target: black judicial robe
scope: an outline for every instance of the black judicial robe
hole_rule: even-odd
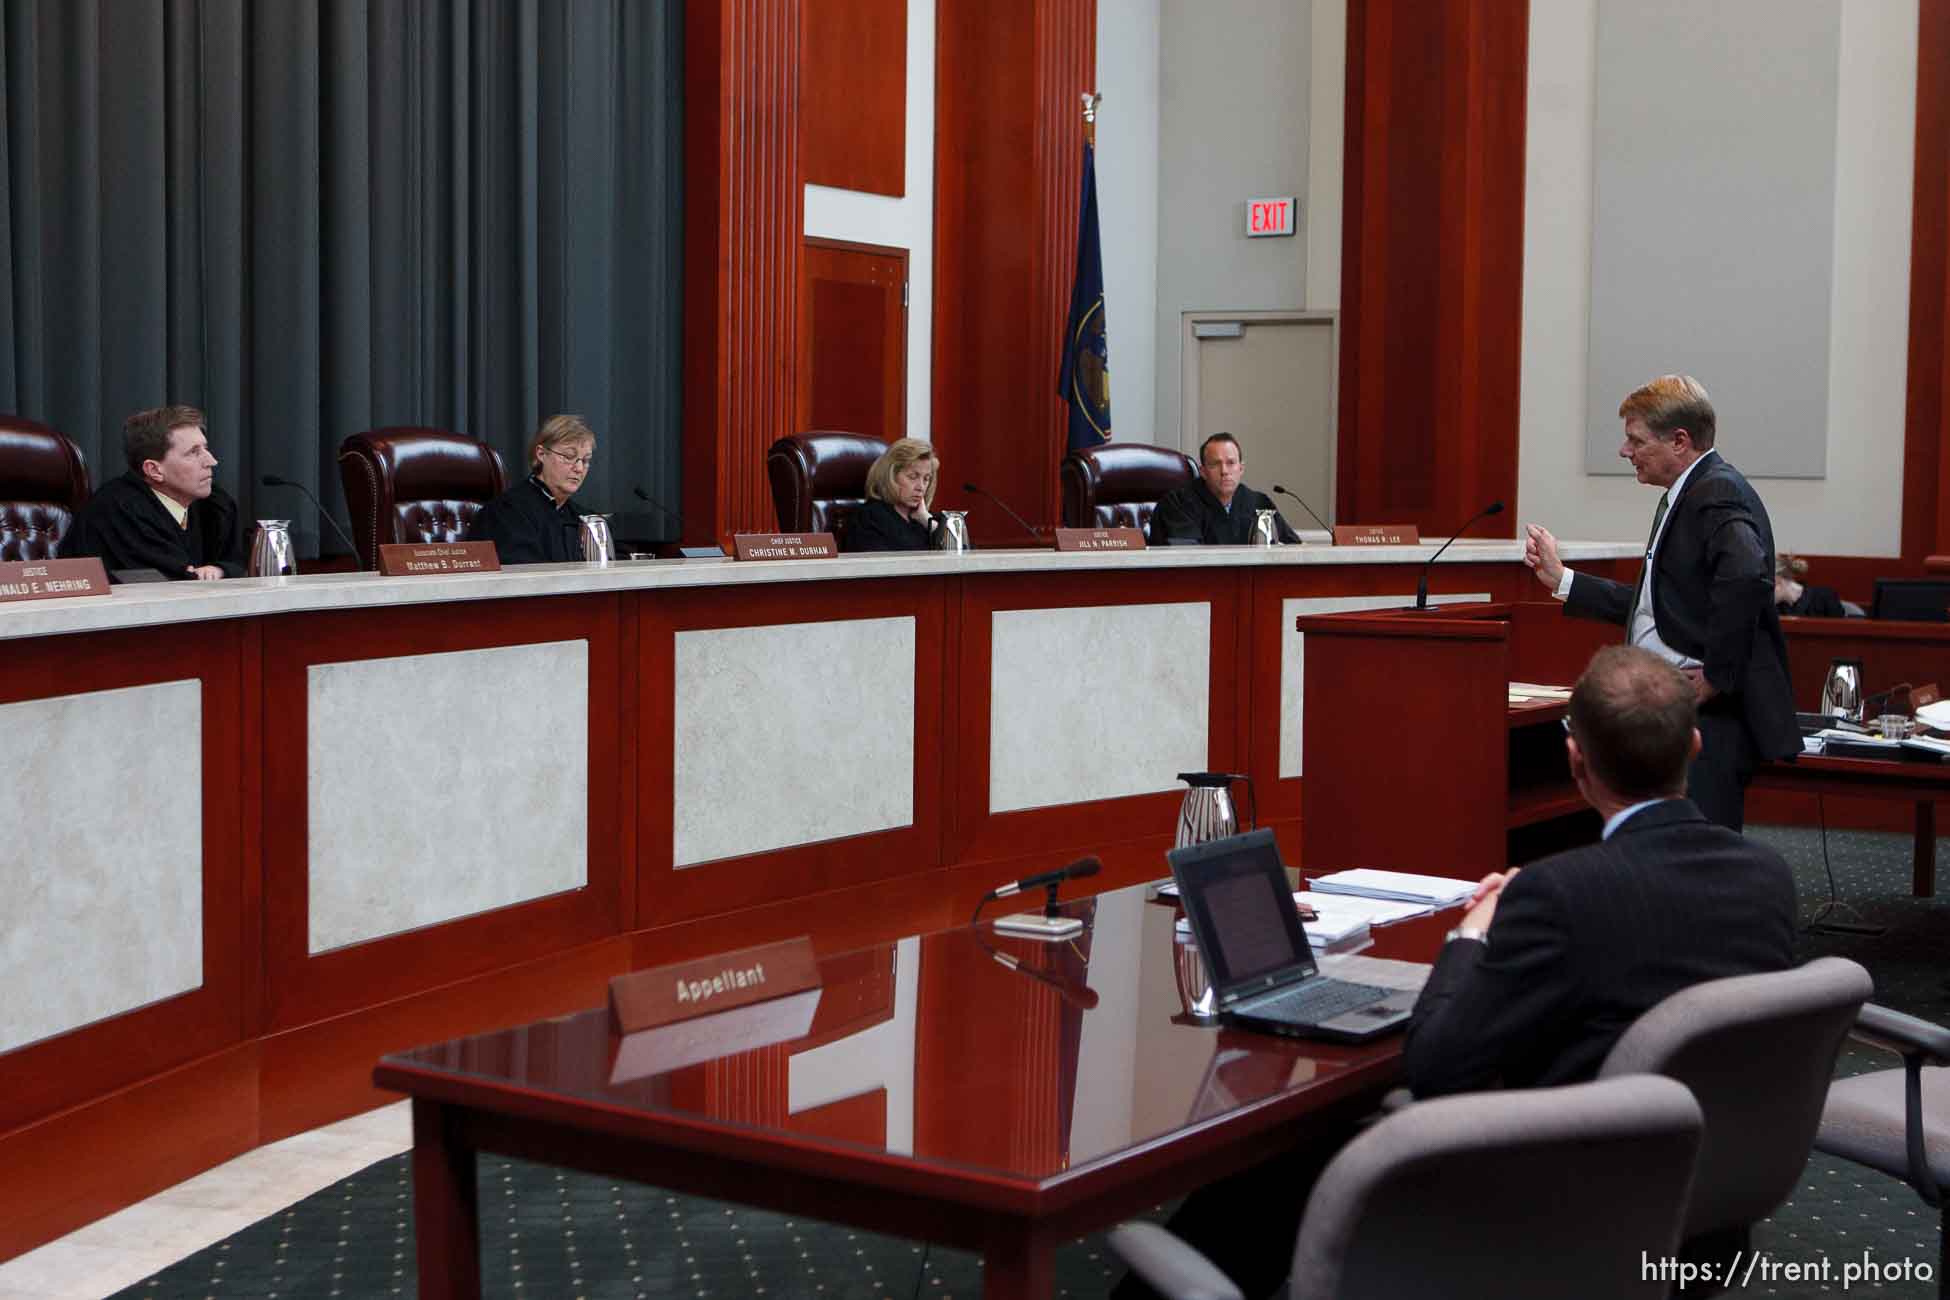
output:
[[[908,519],[887,502],[870,499],[866,504],[851,513],[840,541],[842,551],[852,553],[910,551],[924,551],[931,547],[935,524],[924,525]]]
[[[558,507],[538,477],[532,476],[481,508],[465,535],[465,540],[491,540],[502,564],[580,561],[584,558],[581,539],[581,519],[584,512],[571,498]]]
[[[1301,540],[1267,496],[1241,483],[1235,490],[1230,510],[1219,502],[1201,478],[1173,490],[1158,502],[1151,519],[1148,537],[1149,545],[1164,545],[1174,538],[1194,540],[1206,545],[1243,545],[1249,543],[1258,509],[1274,509],[1277,540],[1285,544],[1297,544]]]
[[[214,485],[209,496],[189,505],[187,527],[180,527],[141,474],[131,471],[102,485],[80,511],[57,552],[61,558],[99,557],[109,570],[150,568],[176,580],[190,580],[192,567],[214,564],[228,577],[242,577],[246,567],[236,502]]]

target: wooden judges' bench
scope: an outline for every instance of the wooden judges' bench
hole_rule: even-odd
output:
[[[379,1103],[369,1072],[383,1052],[597,1005],[612,974],[809,931],[823,954],[961,922],[986,888],[1091,851],[1104,858],[1103,888],[1161,876],[1183,769],[1246,771],[1291,860],[1300,857],[1304,652],[1297,617],[1406,603],[1432,547],[1308,547],[1087,554],[999,551],[767,563],[662,562],[513,568],[497,574],[392,578],[369,573],[124,588],[107,597],[0,605],[0,858],[6,884],[0,1034],[0,1257],[7,1257],[257,1145]],[[1431,586],[1458,597],[1511,602],[1536,593],[1516,542],[1461,542],[1443,558]],[[1567,557],[1587,568],[1630,571],[1636,545],[1566,544]]]

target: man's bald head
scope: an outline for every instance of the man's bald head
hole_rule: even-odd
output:
[[[1606,647],[1595,654],[1574,688],[1569,707],[1570,730],[1592,774],[1614,794],[1633,802],[1684,795],[1697,718],[1694,685],[1679,669],[1648,651],[1623,645]]]

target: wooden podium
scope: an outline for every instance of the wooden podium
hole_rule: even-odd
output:
[[[1510,682],[1570,686],[1597,648],[1618,641],[1617,627],[1566,617],[1556,601],[1442,606],[1432,613],[1408,610],[1302,616],[1295,622],[1305,641],[1301,865],[1307,874],[1364,866],[1473,878],[1596,839],[1602,826],[1572,783],[1564,750],[1563,703],[1509,701]]]

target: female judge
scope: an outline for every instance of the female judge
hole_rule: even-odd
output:
[[[580,530],[582,511],[571,499],[583,483],[594,456],[595,435],[579,416],[556,415],[547,420],[534,435],[529,447],[530,477],[480,509],[466,535],[466,539],[493,541],[500,561],[504,564],[578,561],[583,559]]]
[[[928,441],[905,438],[896,441],[871,466],[865,483],[866,504],[850,516],[841,549],[850,552],[921,551],[929,548],[940,521],[929,512],[940,466]]]

